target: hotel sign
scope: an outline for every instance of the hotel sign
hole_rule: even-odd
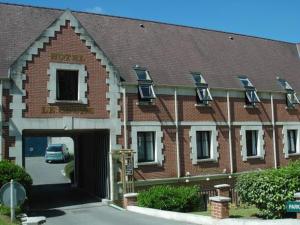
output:
[[[57,53],[50,53],[49,57],[50,57],[51,60],[64,61],[70,62],[73,61],[80,62],[84,62],[85,60],[83,55],[73,54]]]
[[[94,108],[86,107],[67,107],[49,106],[45,106],[43,107],[42,108],[42,113],[45,114],[54,114],[67,113],[84,114],[93,114],[94,112]]]

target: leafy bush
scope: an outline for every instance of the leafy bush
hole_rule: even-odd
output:
[[[66,175],[69,179],[73,180],[74,176],[74,172],[75,162],[76,161],[72,160],[65,166],[64,170]]]
[[[237,182],[237,190],[240,197],[241,201],[248,204],[255,205],[259,210],[259,216],[266,218],[282,218],[285,213],[285,206],[286,202],[290,200],[294,200],[294,193],[300,191],[300,161],[290,163],[288,166],[278,169],[271,169],[260,172],[256,172],[249,174],[245,174],[238,177]]]
[[[0,161],[0,186],[2,187],[5,183],[10,182],[11,179],[18,182],[24,186],[27,191],[30,191],[32,184],[32,180],[29,174],[21,167],[11,162],[7,161]]]
[[[183,212],[188,212],[192,211],[198,207],[199,207],[200,201],[198,190],[197,186],[191,187],[187,187],[181,186],[175,187],[166,185],[164,186],[154,186],[147,190],[140,193],[138,197],[138,205],[144,207],[159,209],[172,211]]]

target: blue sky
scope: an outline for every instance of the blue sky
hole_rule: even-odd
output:
[[[83,0],[47,0],[0,0],[2,2],[33,5],[57,8],[67,8],[82,11],[87,11],[112,15],[151,20],[183,25],[192,26],[211,29],[238,33],[291,42],[300,42],[300,0]]]

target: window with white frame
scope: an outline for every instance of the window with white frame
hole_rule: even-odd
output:
[[[201,74],[202,73],[198,73],[192,72],[193,78],[195,83],[196,89],[197,103],[201,105],[207,105],[213,100],[209,89],[208,86],[208,85]]]
[[[300,154],[300,141],[299,143],[300,137],[300,125],[284,125],[282,130],[283,136],[283,151],[285,155],[285,158],[289,158],[289,156],[296,155]]]
[[[134,165],[136,169],[140,165],[144,165],[153,164],[162,165],[164,158],[163,151],[162,153],[163,147],[162,139],[163,137],[163,133],[161,130],[161,126],[157,125],[148,125],[145,121],[145,124],[141,123],[139,125],[135,125],[131,126],[131,138],[132,142],[131,147],[135,152],[134,157]]]
[[[257,156],[258,150],[258,131],[256,130],[246,130],[246,141],[247,153],[247,157]]]
[[[217,148],[218,148],[217,137],[217,132],[216,127],[215,125],[203,126],[199,125],[201,126],[192,126],[190,131],[191,147],[191,151],[192,149],[191,155],[192,163],[195,164],[205,161],[217,161],[219,156]]]
[[[155,132],[149,131],[145,132],[138,132],[137,134],[138,144],[138,163],[149,162],[154,162],[155,160]]]
[[[154,99],[156,98],[156,97],[153,86],[153,82],[149,74],[149,71],[143,68],[137,66],[137,67],[134,68],[135,71],[138,79],[138,89],[139,97],[140,101],[146,102],[150,102]]]
[[[300,103],[296,93],[289,83],[284,79],[277,77],[278,82],[282,88],[286,91],[286,102],[287,108],[293,108]]]
[[[48,88],[49,95],[47,99],[48,103],[68,102],[75,103],[87,104],[86,92],[87,90],[87,81],[86,83],[87,72],[85,69],[85,65],[79,64],[55,63],[50,63],[48,71],[49,79],[47,86]]]
[[[245,102],[246,106],[255,106],[255,104],[260,102],[260,100],[257,94],[256,88],[253,85],[249,79],[245,76],[239,76],[239,79],[245,90]]]
[[[251,125],[247,126],[241,126],[240,135],[241,135],[241,139],[240,143],[242,148],[241,152],[243,160],[243,161],[247,161],[249,159],[254,158],[258,158],[263,159],[265,154],[264,145],[264,133],[263,129],[261,125]]]

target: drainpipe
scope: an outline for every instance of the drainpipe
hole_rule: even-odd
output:
[[[178,120],[178,107],[177,94],[177,90],[175,87],[174,91],[175,113],[175,118],[176,134],[176,148],[177,164],[177,176],[179,179],[181,174],[180,167],[180,160],[179,143],[179,137]]]
[[[231,123],[231,119],[230,102],[230,94],[228,90],[227,93],[227,104],[228,120],[227,118],[229,133],[229,147],[230,163],[230,173],[232,174],[234,172],[233,169],[233,160],[232,143],[232,136]]]
[[[272,133],[273,137],[273,144],[274,160],[274,168],[277,168],[277,156],[276,141],[276,135],[275,126],[275,122],[274,107],[273,94],[271,94],[271,104],[272,120],[272,125],[273,135]]]
[[[126,89],[124,86],[123,91],[123,121],[124,137],[124,148],[127,149],[128,149],[128,145],[127,130],[127,115],[126,100]]]

